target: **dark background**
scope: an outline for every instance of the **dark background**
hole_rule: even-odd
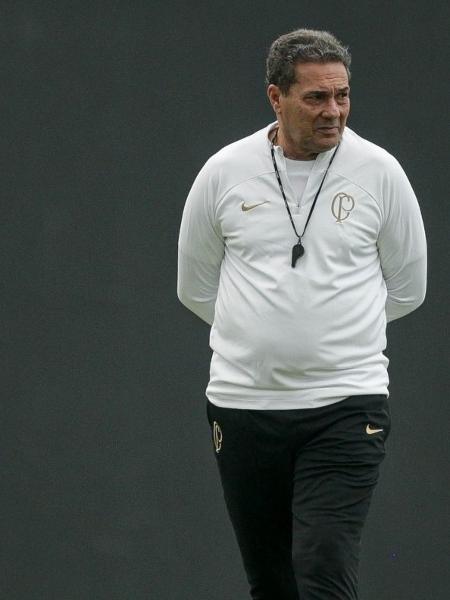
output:
[[[4,2],[0,2],[1,216],[1,326],[2,374],[0,457],[0,597],[9,600],[240,600],[248,597],[244,574],[223,504],[206,422],[204,389],[208,378],[208,329],[176,300],[176,245],[182,206],[194,177],[207,158],[225,144],[261,128],[273,119],[263,86],[265,53],[274,37],[300,26],[329,29],[350,46],[353,54],[352,109],[349,125],[363,136],[383,146],[400,160],[420,200],[429,241],[430,267],[428,298],[418,312],[388,326],[393,426],[387,455],[365,532],[361,571],[361,600],[446,600],[450,593],[450,525],[448,340],[448,41],[449,3],[367,1],[357,2]]]

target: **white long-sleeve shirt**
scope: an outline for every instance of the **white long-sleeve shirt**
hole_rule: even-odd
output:
[[[207,161],[194,182],[184,209],[179,240],[178,296],[183,304],[212,326],[210,340],[213,353],[207,395],[211,402],[224,407],[264,409],[308,408],[329,404],[351,395],[388,393],[387,359],[382,352],[386,346],[386,322],[406,315],[423,303],[426,286],[426,242],[420,210],[409,181],[395,158],[379,147],[363,139],[347,128],[324,183],[303,239],[306,254],[291,268],[291,250],[296,240],[275,175],[270,153],[269,133],[273,124],[250,136],[225,147]],[[275,147],[276,159],[297,232],[302,232],[313,200],[329,162],[333,150],[319,154],[314,162],[300,202],[288,179],[282,148]]]

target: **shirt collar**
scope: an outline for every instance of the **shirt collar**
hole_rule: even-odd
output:
[[[328,163],[336,147],[334,147],[329,150],[322,152],[318,154],[315,160],[317,167],[324,165],[328,165]],[[278,122],[276,121],[271,123],[265,128],[265,132],[266,142],[270,152],[271,145],[271,141],[273,134],[274,130],[278,127]],[[275,144],[274,149],[278,156],[282,158],[284,164],[284,155],[283,151],[281,147]],[[342,137],[341,144],[343,139],[345,135],[345,129]]]

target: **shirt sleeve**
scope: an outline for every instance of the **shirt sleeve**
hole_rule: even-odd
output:
[[[178,272],[177,291],[179,300],[189,309],[206,322],[211,325],[214,319],[214,311],[219,283],[221,265],[224,254],[224,241],[218,225],[215,220],[215,208],[217,201],[218,189],[217,178],[208,162],[197,177],[188,196],[183,213],[180,230],[178,248]]]
[[[427,265],[427,254],[425,233],[420,209],[414,192],[404,172],[396,161],[393,170],[385,182],[383,202],[384,208],[384,217],[378,240],[378,247],[382,270],[387,289],[386,314],[388,322],[403,317],[420,306],[424,300],[426,291]]]

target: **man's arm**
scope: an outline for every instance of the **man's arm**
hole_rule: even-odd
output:
[[[224,253],[224,242],[218,226],[215,221],[215,202],[217,194],[217,185],[208,162],[196,179],[188,196],[183,213],[180,231],[178,249],[178,275],[177,290],[180,301],[189,309],[206,322],[211,325],[214,319],[214,311],[220,276],[220,268]]]
[[[384,215],[383,224],[378,241],[379,253],[383,275],[387,288],[386,314],[388,322],[404,316],[419,307],[424,300],[426,289],[427,264],[426,241],[422,218],[417,200],[410,184],[401,167],[396,163],[392,176],[386,182],[384,188]]]

